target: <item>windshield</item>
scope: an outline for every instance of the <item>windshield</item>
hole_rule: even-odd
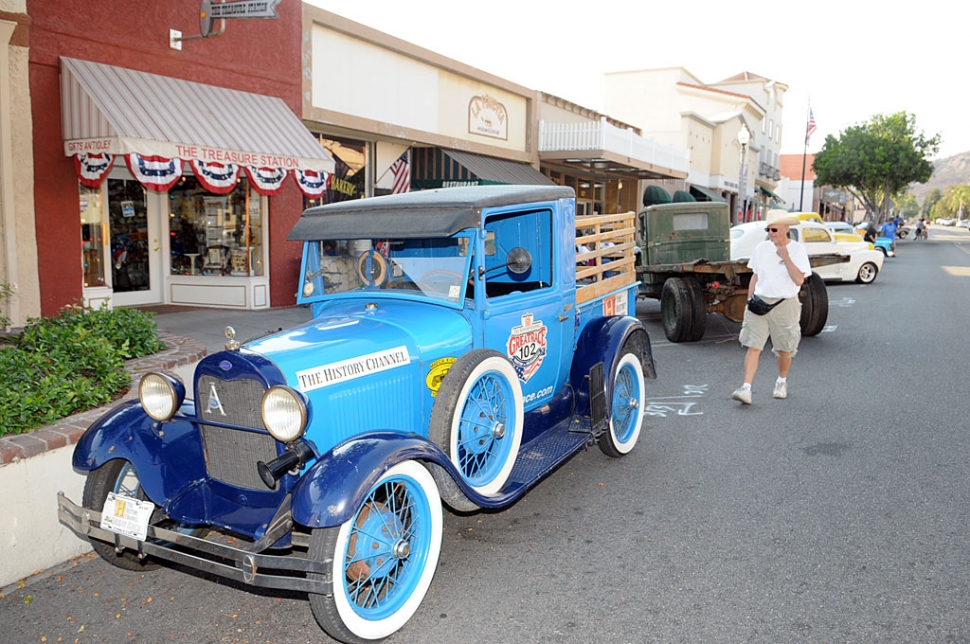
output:
[[[454,302],[462,299],[469,274],[471,240],[463,235],[445,238],[391,240],[335,240],[307,242],[305,246],[305,271],[301,292],[302,300],[309,300],[328,295],[385,290],[391,293],[418,295]]]

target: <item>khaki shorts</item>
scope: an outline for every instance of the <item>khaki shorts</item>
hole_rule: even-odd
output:
[[[756,315],[746,308],[739,339],[742,346],[762,350],[770,336],[773,347],[772,352],[777,356],[779,351],[790,352],[792,357],[796,354],[801,335],[800,323],[801,313],[801,303],[797,296],[785,300],[764,316]],[[779,301],[774,298],[761,298],[770,304]]]

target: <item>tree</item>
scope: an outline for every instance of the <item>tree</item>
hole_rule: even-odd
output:
[[[912,218],[919,214],[920,210],[920,207],[915,197],[909,193],[905,193],[899,197],[896,204],[898,212],[903,218],[908,219]]]
[[[932,219],[949,218],[958,218],[962,219],[967,218],[967,214],[970,209],[970,185],[960,185],[949,187],[944,195],[932,206],[931,215]]]
[[[864,204],[868,219],[878,220],[877,214],[888,212],[892,200],[899,197],[911,182],[925,183],[931,176],[934,168],[929,158],[938,153],[940,134],[928,138],[916,128],[915,116],[904,111],[888,116],[876,115],[868,122],[850,127],[840,133],[838,138],[828,135],[821,151],[815,155],[813,166],[819,184],[844,188]]]
[[[943,197],[942,191],[938,188],[932,188],[925,198],[922,207],[922,213],[926,216],[930,215],[934,205]]]

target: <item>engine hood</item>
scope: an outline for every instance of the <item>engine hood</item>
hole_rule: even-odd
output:
[[[347,300],[330,305],[316,318],[292,329],[247,343],[245,349],[261,354],[270,360],[280,369],[291,386],[304,389],[307,383],[300,383],[300,373],[305,379],[307,371],[324,366],[339,366],[348,361],[352,363],[363,358],[373,358],[383,362],[400,360],[404,353],[395,349],[404,348],[408,362],[432,360],[468,347],[472,340],[470,323],[457,311],[429,304],[394,300],[373,301]]]

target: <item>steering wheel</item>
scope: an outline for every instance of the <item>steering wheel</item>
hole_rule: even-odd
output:
[[[459,273],[444,269],[433,269],[424,274],[417,282],[417,286],[423,291],[428,291],[438,293],[448,294],[448,290],[453,286],[460,286],[464,278]]]
[[[387,266],[387,262],[383,255],[374,249],[371,249],[361,254],[357,262],[357,269],[358,275],[362,281],[372,288],[378,287],[386,281],[388,275]]]

